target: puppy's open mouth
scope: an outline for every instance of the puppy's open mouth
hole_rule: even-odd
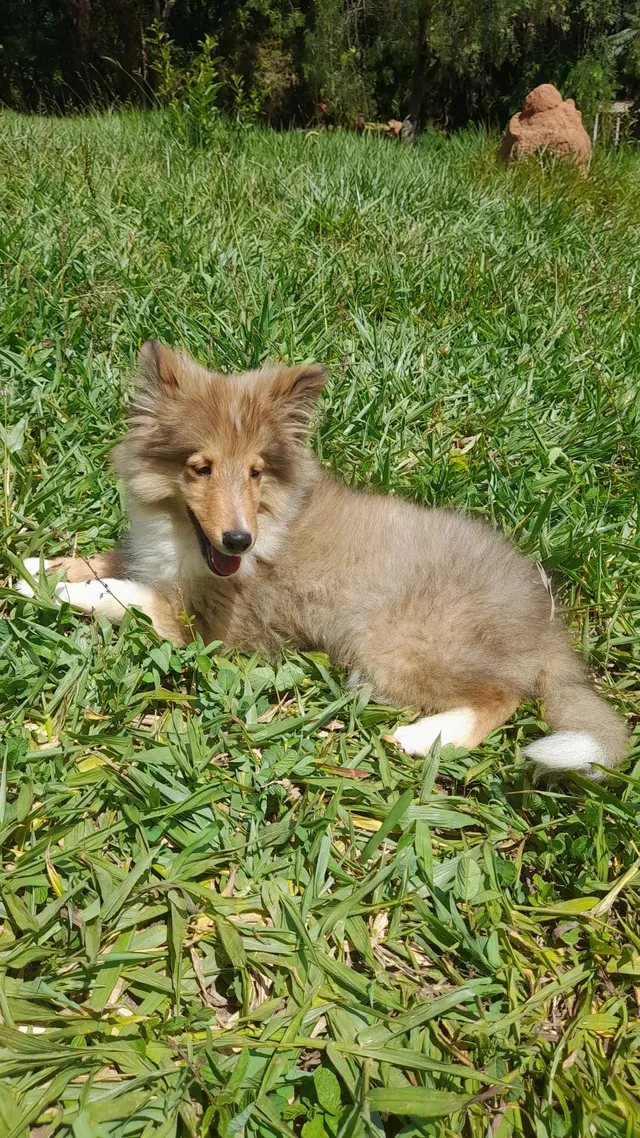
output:
[[[209,540],[192,510],[187,506],[187,513],[197,535],[202,554],[209,568],[214,574],[225,577],[235,574],[241,565],[241,557],[229,555],[218,551]]]

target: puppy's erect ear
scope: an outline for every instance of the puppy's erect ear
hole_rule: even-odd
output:
[[[153,390],[168,395],[175,394],[180,388],[180,377],[184,364],[180,357],[173,351],[156,340],[148,340],[142,345],[139,355],[138,364],[140,387],[144,390]]]
[[[318,397],[327,380],[327,373],[324,367],[312,363],[299,366],[279,369],[275,377],[272,387],[272,393],[275,399],[292,417],[300,422],[301,426],[308,422]]]

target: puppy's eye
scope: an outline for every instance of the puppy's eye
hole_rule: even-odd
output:
[[[261,477],[262,473],[261,469],[255,468],[250,469],[250,477],[253,479],[257,479]]]
[[[200,477],[210,477],[212,470],[211,466],[207,464],[203,464],[203,465],[192,467],[193,471]]]

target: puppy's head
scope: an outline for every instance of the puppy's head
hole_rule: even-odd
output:
[[[188,517],[197,536],[204,559],[214,574],[228,577],[239,570],[242,556],[256,544],[261,516],[273,514],[284,489],[294,486],[305,465],[305,438],[315,401],[327,378],[324,369],[315,365],[276,368],[227,377],[207,370],[188,357],[176,353],[153,340],[141,348],[139,364],[140,386],[129,417],[129,434],[114,452],[115,464],[134,500],[149,505],[164,503]]]

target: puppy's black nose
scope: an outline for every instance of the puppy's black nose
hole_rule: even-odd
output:
[[[248,549],[252,542],[252,537],[248,532],[242,531],[227,531],[222,534],[222,541],[225,548],[229,553],[236,554],[242,553]]]

